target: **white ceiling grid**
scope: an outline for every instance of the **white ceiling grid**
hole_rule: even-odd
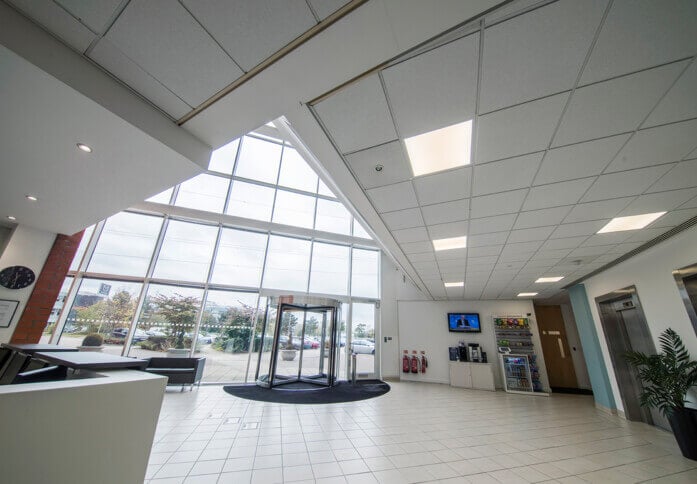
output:
[[[560,0],[527,11],[433,49],[399,61],[328,96],[313,106],[314,112],[433,298],[511,298],[523,291],[539,292],[541,298],[551,296],[566,284],[606,264],[697,214],[697,77],[697,4],[688,0],[666,2],[607,0],[583,2]],[[440,128],[474,118],[472,165],[413,178],[403,141],[407,137]],[[613,217],[658,211],[669,211],[650,226],[638,231],[596,234]],[[431,239],[468,235],[468,248],[434,253]],[[565,276],[559,283],[534,284],[536,277]],[[464,287],[444,288],[443,282],[465,280]]]

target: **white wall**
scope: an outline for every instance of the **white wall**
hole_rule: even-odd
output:
[[[672,275],[673,270],[697,263],[697,227],[693,227],[626,261],[583,282],[585,287],[604,359],[608,372],[617,407],[623,411],[622,403],[599,316],[595,298],[624,287],[636,286],[639,299],[657,349],[659,349],[658,337],[662,331],[671,326],[682,338],[693,359],[697,359],[697,338]]]
[[[36,273],[37,279],[42,269],[45,261],[55,240],[56,234],[21,225],[16,227],[12,234],[8,244],[0,257],[0,270],[8,266],[21,265],[31,268]],[[14,331],[15,327],[34,288],[34,283],[27,288],[16,290],[11,290],[0,286],[0,299],[21,301],[20,302],[9,328],[0,328],[0,343],[9,341]]]
[[[494,371],[497,389],[502,387],[501,369],[499,363],[493,325],[493,316],[525,316],[529,314],[534,343],[540,369],[541,379],[544,388],[548,391],[549,387],[538,329],[535,319],[532,301],[528,300],[505,301],[489,300],[485,301],[398,301],[399,334],[400,338],[396,362],[401,370],[400,360],[403,349],[425,351],[430,364],[425,375],[400,374],[403,379],[444,383],[449,383],[449,360],[448,347],[457,346],[460,340],[470,343],[478,343],[487,354],[489,362],[495,364]],[[448,332],[447,317],[448,312],[475,312],[480,314],[482,332],[472,334]]]
[[[567,341],[571,350],[571,355],[577,379],[578,388],[591,390],[591,385],[586,363],[572,308],[569,304],[560,304],[563,319],[567,337]]]
[[[380,318],[381,328],[380,351],[381,373],[382,378],[392,378],[399,377],[400,368],[399,363],[399,330],[397,314],[397,301],[414,299],[421,300],[426,296],[418,290],[415,285],[405,278],[403,272],[396,267],[384,253],[381,257],[381,295]],[[385,342],[385,336],[393,339]]]

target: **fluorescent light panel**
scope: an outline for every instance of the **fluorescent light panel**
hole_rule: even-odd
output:
[[[452,249],[465,248],[467,236],[462,236],[460,237],[447,238],[441,239],[437,239],[432,241],[433,245],[435,251],[449,250]]]
[[[464,281],[459,281],[461,282],[445,282],[444,285],[446,288],[457,287],[464,287]]]
[[[597,232],[598,234],[622,231],[642,229],[666,213],[665,210],[664,212],[660,212],[614,218],[607,224]]]
[[[536,280],[535,283],[548,283],[557,282],[563,279],[565,277],[563,276],[556,276],[554,277],[541,277]]]
[[[471,150],[472,119],[464,122],[411,137],[404,140],[413,172],[415,177],[456,167],[470,164]]]
[[[539,293],[535,292],[522,292],[517,295],[517,297],[530,297],[535,296]]]

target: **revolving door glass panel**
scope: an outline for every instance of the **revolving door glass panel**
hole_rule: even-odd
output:
[[[339,328],[338,323],[341,304],[337,301],[324,298],[287,298],[271,298],[267,311],[276,309],[275,320],[267,317],[263,340],[273,344],[264,344],[260,350],[259,364],[257,372],[257,385],[271,387],[289,383],[302,382],[322,386],[331,386],[335,384],[338,375],[339,339]]]

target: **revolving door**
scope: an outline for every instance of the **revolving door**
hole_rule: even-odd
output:
[[[291,296],[269,297],[259,350],[259,355],[255,377],[257,385],[268,388],[291,383],[301,383],[327,387],[332,386],[337,382],[340,345],[340,313],[341,303],[337,300],[326,298]]]

